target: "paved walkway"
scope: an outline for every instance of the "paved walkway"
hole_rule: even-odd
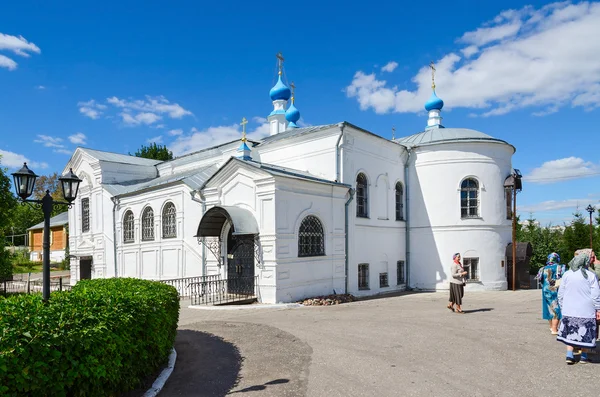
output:
[[[246,396],[510,396],[547,396],[567,393],[571,396],[592,396],[600,387],[600,364],[566,366],[564,359],[564,348],[550,333],[546,322],[541,320],[540,291],[466,292],[464,308],[467,314],[455,314],[446,309],[447,293],[422,293],[358,302],[336,306],[283,309],[209,311],[181,308],[180,330],[176,343],[178,355],[175,371],[160,396],[221,396],[242,393]]]

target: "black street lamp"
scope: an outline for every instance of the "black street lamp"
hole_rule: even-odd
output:
[[[516,289],[516,222],[517,216],[516,212],[517,192],[522,191],[522,176],[521,172],[517,169],[513,169],[512,174],[507,177],[504,183],[504,188],[512,194],[512,205],[513,207],[511,213],[512,217],[512,290],[515,291]]]
[[[593,225],[592,216],[595,211],[595,209],[590,203],[586,209],[587,212],[589,212],[590,222],[589,221],[590,237],[590,248],[594,249],[593,248]]]
[[[54,206],[71,206],[77,195],[79,185],[82,180],[73,173],[71,168],[67,174],[59,178],[65,202],[54,201],[47,189],[45,196],[40,200],[34,200],[28,199],[33,193],[36,179],[38,176],[28,168],[25,162],[24,166],[18,171],[12,174],[14,179],[14,183],[16,192],[23,202],[34,203],[40,206],[43,211],[44,215],[43,244],[43,300],[48,302],[50,295],[50,217]]]

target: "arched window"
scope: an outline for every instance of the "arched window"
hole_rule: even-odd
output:
[[[309,215],[303,219],[299,229],[298,238],[298,257],[322,256],[325,255],[324,242],[324,231],[320,221],[316,216]]]
[[[134,216],[133,211],[129,210],[125,212],[123,219],[123,241],[126,243],[134,242]]]
[[[357,216],[358,217],[368,218],[368,181],[366,176],[362,173],[357,175],[356,186]]]
[[[176,224],[176,212],[175,205],[169,201],[164,207],[162,213],[162,238],[173,238],[177,237]]]
[[[403,201],[403,193],[404,195],[403,187],[402,183],[398,182],[397,183],[395,189],[395,206],[396,220],[399,221],[404,220]]]
[[[477,180],[470,178],[466,178],[461,184],[461,218],[475,218],[479,217],[479,188]]]
[[[144,209],[142,216],[142,241],[154,241],[154,213],[152,207],[148,207]]]

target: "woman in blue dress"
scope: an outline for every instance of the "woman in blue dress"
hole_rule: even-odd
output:
[[[560,256],[556,253],[551,253],[548,257],[546,265],[540,269],[536,277],[542,286],[542,309],[543,319],[549,320],[550,330],[553,335],[558,335],[558,325],[561,318],[561,311],[558,302],[558,292],[562,270],[562,266],[560,263]]]

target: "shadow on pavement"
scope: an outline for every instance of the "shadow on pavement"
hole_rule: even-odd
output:
[[[465,314],[481,312],[487,312],[495,310],[492,308],[481,308],[479,309],[464,310]]]
[[[289,379],[277,379],[266,383],[262,385],[258,385],[247,387],[243,389],[236,391],[230,392],[230,394],[241,393],[249,392],[254,391],[258,391],[265,390],[269,385],[284,384],[289,382]]]
[[[175,396],[224,396],[238,383],[240,371],[243,359],[237,347],[217,336],[205,332],[190,330],[179,330],[176,337],[175,346],[177,357],[175,368],[159,395],[160,397]]]

